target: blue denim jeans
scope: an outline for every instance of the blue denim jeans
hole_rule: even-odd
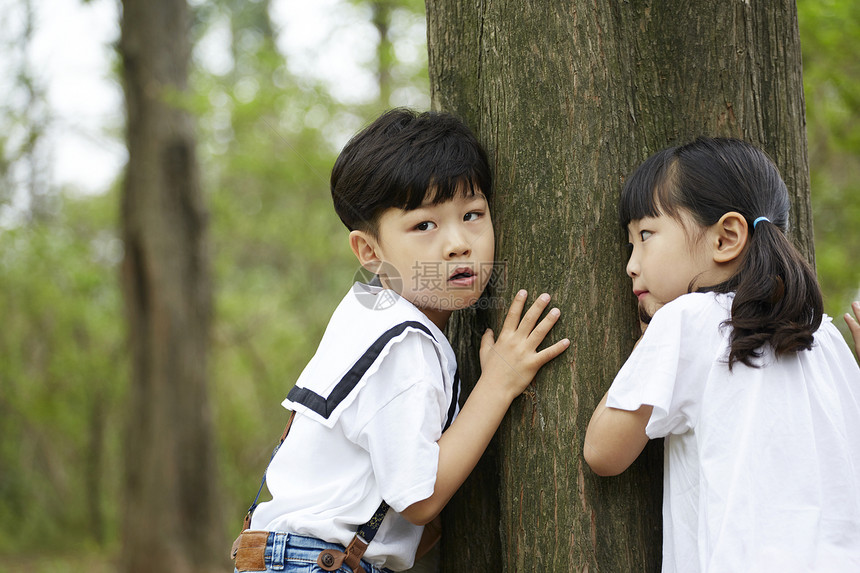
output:
[[[328,573],[317,565],[317,558],[322,550],[329,549],[344,550],[343,546],[323,541],[315,538],[280,532],[269,532],[265,552],[265,559],[266,569],[260,570],[269,573]],[[380,568],[362,560],[366,573],[391,573],[388,569]],[[354,573],[344,564],[336,573]]]

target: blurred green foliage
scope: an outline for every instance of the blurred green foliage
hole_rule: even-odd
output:
[[[860,167],[860,34],[860,3],[847,0],[799,0],[798,6],[803,58],[804,88],[807,113],[807,127],[817,269],[824,294],[826,312],[835,317],[834,322],[847,335],[847,329],[841,317],[847,311],[850,301],[860,298]]]
[[[0,511],[2,518],[1,552],[40,545],[39,539],[49,539],[55,548],[62,551],[85,543],[98,544],[112,540],[111,525],[116,518],[119,473],[117,436],[121,433],[121,404],[126,381],[124,327],[116,268],[122,249],[116,236],[116,192],[97,197],[73,198],[59,194],[55,213],[31,222],[0,230],[0,315],[3,319],[0,340]]]
[[[208,206],[216,313],[213,332],[211,369],[226,533],[237,530],[286,418],[279,404],[313,352],[330,315],[358,270],[347,243],[347,232],[331,208],[327,176],[344,139],[390,105],[415,104],[415,94],[427,94],[426,50],[416,59],[412,53],[424,17],[422,0],[342,0],[360,24],[377,31],[376,59],[365,63],[380,83],[378,93],[346,103],[334,97],[331,85],[317,78],[296,75],[277,46],[279,37],[266,1],[214,0],[195,2],[195,38],[210,40],[226,28],[230,66],[215,71],[196,65],[190,94],[170,96],[197,116],[200,160]],[[39,173],[45,158],[3,143],[0,156],[0,360],[0,553],[89,551],[115,548],[120,499],[124,395],[128,374],[125,324],[118,280],[122,246],[118,238],[118,186],[95,196],[31,185],[30,199],[13,201],[11,173]],[[860,5],[847,0],[799,0],[818,267],[829,313],[839,316],[860,287],[860,267],[852,255],[860,252],[860,132],[858,128]],[[0,107],[0,122],[22,124],[25,108]],[[23,74],[36,108],[45,103],[32,74]],[[44,123],[42,114],[27,124],[36,142]],[[28,570],[41,570],[27,561]]]
[[[419,0],[341,0],[341,12],[354,15],[353,25],[375,29],[382,5],[385,27],[380,30],[376,57],[365,63],[372,77],[388,77],[388,87],[344,103],[331,95],[331,86],[319,78],[295,76],[278,46],[278,32],[267,1],[214,0],[195,3],[194,35],[198,41],[218,38],[230,64],[213,72],[198,53],[189,93],[165,94],[175,104],[189,109],[197,118],[200,162],[208,210],[215,303],[211,371],[226,532],[232,534],[238,528],[286,419],[280,403],[314,351],[332,311],[352,283],[357,266],[348,245],[348,232],[332,210],[328,184],[330,169],[344,140],[386,107],[414,103],[416,94],[427,94],[426,57],[399,62],[398,50],[415,48],[414,29],[423,29],[423,3]],[[122,248],[117,227],[119,186],[95,196],[50,188],[13,202],[13,180],[1,177],[0,228],[0,433],[0,555],[11,556],[51,548],[50,553],[90,553],[99,547],[114,551],[121,499],[124,398],[129,366],[119,277]],[[18,165],[23,172],[41,158],[3,145],[0,165]],[[23,109],[0,108],[2,120],[38,128],[34,120],[21,120]],[[4,561],[39,571],[41,564],[18,559]]]

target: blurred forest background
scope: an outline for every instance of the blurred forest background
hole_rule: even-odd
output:
[[[357,58],[372,81],[326,81],[292,61],[281,47],[282,23],[271,16],[291,17],[278,0],[195,0],[193,36],[197,50],[190,94],[175,94],[176,103],[195,114],[209,221],[215,292],[215,320],[211,353],[211,394],[215,409],[219,473],[226,537],[237,530],[286,417],[279,403],[312,354],[331,313],[358,271],[342,225],[331,209],[328,182],[330,168],[345,139],[385,108],[401,105],[424,109],[429,106],[423,0],[334,0],[328,25],[334,32],[321,43],[360,42]],[[119,180],[94,193],[52,183],[48,134],[54,120],[46,96],[47,80],[28,54],[39,23],[32,0],[0,2],[0,45],[7,74],[0,98],[0,486],[0,571],[110,571],[118,549],[125,402],[130,364],[118,269],[123,247],[119,237]],[[826,310],[845,333],[842,316],[860,285],[860,119],[860,4],[851,0],[797,0],[803,58],[817,269],[825,294]],[[122,146],[122,125],[111,125],[106,134]],[[77,11],[110,0],[78,1]],[[113,45],[104,45],[105,53],[119,66]],[[222,54],[217,61],[205,56],[204,49]]]

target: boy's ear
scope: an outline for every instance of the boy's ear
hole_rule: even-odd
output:
[[[713,257],[715,262],[720,263],[730,262],[738,258],[746,247],[749,235],[749,230],[746,220],[739,212],[727,212],[711,228],[713,232]]]
[[[350,232],[349,239],[350,247],[360,263],[365,269],[374,274],[377,274],[382,263],[382,259],[379,253],[379,249],[377,241],[367,232],[359,230],[354,230]]]

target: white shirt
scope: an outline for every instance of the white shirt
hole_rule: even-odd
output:
[[[737,362],[730,373],[727,365],[729,329],[720,325],[729,318],[733,296],[708,293],[686,294],[660,309],[609,390],[607,406],[632,411],[646,404],[654,407],[645,431],[650,438],[665,437],[663,521],[663,573],[696,573],[836,573],[860,571],[860,369],[841,335],[825,315],[812,349],[776,359],[768,347],[760,361],[762,368],[751,368]]]
[[[273,501],[260,504],[253,516],[251,529],[292,532],[347,546],[359,526],[369,520],[384,499],[391,507],[363,558],[376,565],[398,571],[411,567],[423,527],[412,525],[397,512],[432,495],[435,484],[439,450],[437,443],[445,426],[456,414],[456,363],[452,348],[441,331],[413,305],[390,291],[356,283],[333,314],[316,354],[308,364],[283,405],[297,413],[288,436],[268,468],[267,483]],[[360,376],[345,376],[363,356],[366,369]],[[309,392],[317,397],[307,399]]]

